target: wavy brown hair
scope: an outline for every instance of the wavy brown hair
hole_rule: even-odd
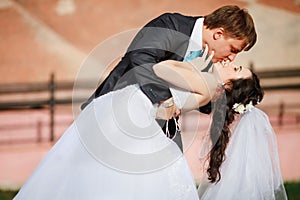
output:
[[[225,95],[218,97],[213,106],[214,111],[213,118],[210,130],[210,136],[212,141],[214,145],[209,154],[209,165],[207,170],[208,178],[209,182],[217,182],[221,179],[220,168],[225,158],[225,150],[229,141],[230,136],[230,132],[229,125],[234,121],[236,112],[232,108],[235,103],[241,103],[245,105],[252,101],[252,104],[255,105],[262,100],[263,96],[263,91],[260,85],[259,79],[256,74],[252,73],[252,79],[243,79],[235,80],[231,81],[231,85],[230,90],[225,89]],[[225,116],[224,120],[221,119]]]
[[[244,50],[247,51],[253,47],[256,42],[257,38],[256,30],[255,29],[254,22],[251,16],[246,9],[239,8],[238,6],[232,5],[227,5],[229,6],[224,6],[217,9],[210,14],[206,15],[204,18],[204,24],[210,29],[219,28],[221,27],[225,29],[225,36],[237,39],[242,40],[246,39],[244,46]]]

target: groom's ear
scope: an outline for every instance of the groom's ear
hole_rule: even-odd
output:
[[[223,37],[225,33],[225,32],[224,28],[221,27],[219,28],[214,29],[213,36],[214,40],[217,40]]]

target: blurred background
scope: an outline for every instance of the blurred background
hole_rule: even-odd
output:
[[[252,68],[259,76],[265,91],[265,97],[260,106],[269,116],[276,133],[283,178],[287,182],[300,180],[300,157],[298,153],[300,149],[300,41],[300,0],[292,0],[277,1],[269,0],[154,0],[150,1],[144,0],[88,0],[84,1],[76,0],[0,0],[0,156],[0,189],[18,189],[30,175],[41,160],[74,119],[79,110],[80,103],[91,94],[96,85],[88,83],[90,79],[98,77],[98,83],[102,74],[86,68],[84,79],[79,76],[85,59],[97,45],[102,45],[112,37],[120,37],[126,33],[125,42],[120,41],[111,45],[120,46],[129,43],[133,33],[152,19],[165,12],[177,12],[187,15],[199,16],[204,15],[223,5],[233,4],[247,8],[254,19],[258,35],[258,40],[255,46],[248,52],[244,52],[237,56],[236,62]],[[197,164],[197,146],[190,146],[185,152],[196,180],[201,176]],[[77,92],[74,96],[73,89],[74,83],[79,80],[83,82],[83,88],[76,88]],[[191,129],[185,128],[184,141],[189,140]],[[199,114],[193,112],[185,117],[191,121]],[[108,47],[106,53],[116,54],[115,49]],[[105,68],[103,73],[108,73],[111,68]]]

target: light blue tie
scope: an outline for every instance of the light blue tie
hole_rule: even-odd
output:
[[[183,61],[187,62],[188,61],[192,60],[200,56],[200,55],[202,51],[203,50],[198,50],[196,51],[191,51],[189,55],[186,57],[185,57]]]

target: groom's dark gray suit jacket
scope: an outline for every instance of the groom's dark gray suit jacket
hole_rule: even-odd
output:
[[[111,72],[108,77],[104,80],[87,102],[82,105],[82,109],[91,101],[96,98],[113,90],[135,83],[139,83],[143,92],[148,96],[152,103],[158,103],[171,97],[169,86],[166,82],[157,77],[152,70],[152,66],[157,63],[164,60],[183,60],[185,54],[189,43],[189,38],[193,30],[194,24],[199,17],[184,16],[177,13],[166,13],[154,19],[144,26],[138,33],[133,40],[122,59]]]
[[[82,104],[82,109],[90,102],[94,99],[111,91],[133,84],[138,83],[145,94],[151,101],[153,103],[159,103],[171,97],[172,96],[169,89],[169,84],[156,76],[152,70],[152,66],[157,63],[164,60],[177,60],[182,61],[186,53],[188,47],[190,35],[191,35],[196,21],[199,17],[184,16],[177,13],[165,13],[146,24],[136,35],[128,48],[126,53],[121,60],[96,90],[86,103]],[[175,126],[169,124],[169,128],[170,132],[174,132]],[[208,112],[205,107],[202,111],[200,107],[201,112]]]

